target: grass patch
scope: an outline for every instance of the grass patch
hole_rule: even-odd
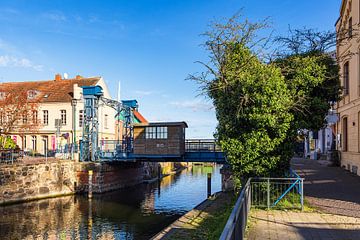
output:
[[[218,200],[214,200],[213,206],[208,208],[204,210],[205,215],[201,218],[197,220],[198,219],[193,219],[194,224],[192,224],[195,228],[184,231],[178,232],[172,235],[170,239],[180,240],[181,239],[194,239],[194,240],[198,239],[217,240],[220,236],[230,215],[236,200],[236,196],[232,196],[230,201],[227,201],[225,204],[222,200],[217,203],[215,202]]]
[[[296,193],[289,193],[279,201],[276,206],[270,207],[269,211],[270,210],[286,210],[297,211],[301,211],[300,195]],[[317,211],[317,209],[311,205],[305,197],[304,198],[304,206],[303,211],[306,212],[312,212]],[[266,210],[267,208],[268,207],[263,204],[262,206],[252,206],[252,209],[259,209]],[[271,204],[273,204],[275,200],[273,198]]]

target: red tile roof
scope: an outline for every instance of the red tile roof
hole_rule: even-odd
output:
[[[70,79],[53,80],[41,81],[17,82],[0,83],[0,91],[25,91],[34,90],[39,91],[40,97],[42,97],[39,102],[70,102],[73,97],[73,85],[77,83],[79,87],[84,86],[95,86],[101,78],[97,77],[86,78],[76,77],[78,78]]]
[[[133,112],[135,117],[139,120],[140,123],[148,123],[148,122],[138,111],[134,110]]]

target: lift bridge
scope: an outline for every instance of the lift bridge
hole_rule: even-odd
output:
[[[133,162],[137,161],[172,162],[208,162],[225,163],[226,159],[224,154],[214,139],[185,139],[185,129],[188,125],[184,122],[156,123],[134,124],[133,111],[137,109],[138,105],[136,100],[117,101],[103,97],[103,92],[101,86],[83,86],[84,107],[83,132],[80,144],[80,161],[114,161]],[[99,140],[99,121],[98,110],[99,104],[104,104],[112,108],[116,111],[116,118],[123,117],[123,129],[122,140]]]

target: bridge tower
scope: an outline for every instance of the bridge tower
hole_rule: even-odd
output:
[[[117,119],[122,113],[124,124],[124,132],[122,137],[123,141],[117,143],[116,149],[117,155],[124,153],[129,153],[133,152],[133,141],[134,137],[133,132],[133,120],[134,118],[133,111],[138,107],[137,100],[129,100],[117,101],[103,97],[103,92],[101,86],[83,86],[84,108],[84,114],[83,135],[80,147],[80,157],[81,161],[95,161],[99,159],[99,145],[98,134],[99,123],[98,108],[100,103],[110,107],[116,110],[116,115]]]
[[[80,146],[80,157],[81,161],[96,161],[98,157],[97,155],[98,147],[98,129],[99,125],[98,112],[99,101],[103,94],[101,86],[83,86],[84,108],[84,115],[83,134],[82,140]]]
[[[133,139],[134,141],[133,118],[134,120],[133,110],[138,108],[138,104],[136,100],[123,100],[122,102],[122,106],[123,106],[120,112],[122,112],[124,117],[124,128],[123,139],[124,151],[127,153],[133,152],[133,144],[134,146]]]

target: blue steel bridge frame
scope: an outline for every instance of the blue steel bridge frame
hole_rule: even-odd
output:
[[[107,140],[103,140],[100,144],[105,147],[99,151],[99,161],[133,161],[156,162],[212,162],[222,164],[226,164],[226,157],[224,153],[217,144],[214,139],[189,139],[185,141],[185,153],[182,155],[158,154],[136,154],[132,152],[118,151],[119,148],[116,147],[118,141]]]
[[[138,107],[136,100],[117,101],[103,97],[103,92],[101,86],[83,86],[84,108],[84,118],[82,139],[80,142],[80,161],[120,161],[129,162],[133,161],[160,162],[207,162],[226,163],[226,157],[219,147],[214,139],[185,140],[185,153],[181,155],[168,155],[150,154],[142,155],[134,154],[133,147],[134,138],[132,118],[133,120],[133,110]],[[124,119],[124,133],[121,140],[102,140],[99,147],[98,132],[98,107],[100,102],[116,110],[116,116],[123,113]],[[108,148],[102,149],[103,145],[112,144],[111,150]]]

